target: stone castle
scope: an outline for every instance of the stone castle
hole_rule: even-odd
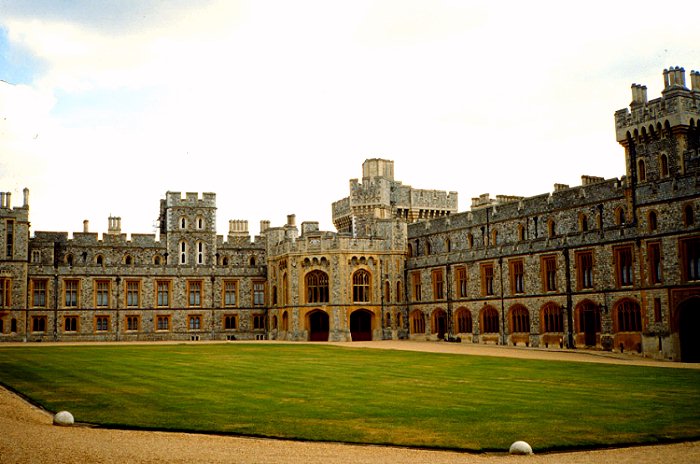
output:
[[[124,234],[118,217],[110,217],[105,234],[92,233],[86,220],[83,233],[29,232],[29,191],[25,188],[22,206],[12,207],[10,192],[0,194],[0,341],[105,341],[265,339],[337,341],[396,339],[446,340],[461,342],[634,351],[649,357],[699,362],[700,354],[700,73],[691,71],[691,89],[686,86],[684,69],[676,67],[663,71],[664,87],[661,97],[647,101],[646,87],[633,84],[631,107],[615,111],[616,138],[625,150],[626,172],[619,180],[584,176],[580,186],[555,184],[552,192],[532,197],[482,195],[472,199],[471,210],[459,213],[457,192],[415,189],[394,179],[392,160],[368,159],[363,164],[362,180],[351,179],[349,196],[331,204],[336,232],[320,231],[317,222],[302,222],[298,228],[294,214],[279,228],[261,220],[260,235],[251,239],[246,220],[231,220],[227,237],[216,234],[216,194],[168,192],[160,202],[159,234]]]

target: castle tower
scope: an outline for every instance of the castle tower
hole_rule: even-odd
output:
[[[697,167],[690,160],[697,157],[699,144],[698,131],[698,124],[700,120],[700,73],[691,70],[691,89],[686,88],[685,69],[678,67],[672,67],[663,71],[664,88],[661,97],[648,101],[646,86],[632,84],[632,101],[629,109],[625,108],[615,112],[616,139],[625,148],[626,162],[626,174],[633,184],[647,182],[662,181],[676,176],[688,174]]]
[[[216,195],[212,193],[203,193],[201,199],[197,193],[187,192],[183,198],[180,192],[167,192],[165,199],[161,200],[160,227],[161,236],[165,236],[168,256],[167,260],[169,264],[185,266],[210,266],[215,263],[216,247]]]

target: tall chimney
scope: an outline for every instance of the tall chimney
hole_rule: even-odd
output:
[[[26,208],[29,206],[29,189],[25,187],[23,190],[23,207]]]
[[[89,222],[86,218],[83,222],[83,233],[88,233],[89,231]]]

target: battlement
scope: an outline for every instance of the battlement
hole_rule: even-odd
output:
[[[678,126],[690,126],[692,121],[697,121],[700,116],[700,71],[690,71],[691,83],[691,89],[686,88],[685,70],[680,67],[672,67],[663,71],[664,88],[661,97],[648,101],[646,85],[632,84],[632,101],[629,108],[624,108],[615,112],[616,137],[618,142],[625,142],[628,135],[637,137],[647,134],[651,135]]]
[[[166,194],[166,207],[203,207],[216,208],[216,193],[202,193],[201,199],[198,192],[186,192],[184,198],[181,192],[172,192],[168,191]]]

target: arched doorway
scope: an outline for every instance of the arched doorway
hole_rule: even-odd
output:
[[[440,309],[433,310],[432,325],[432,329],[433,333],[437,334],[438,339],[443,340],[447,329],[447,316],[444,310]]]
[[[327,313],[321,310],[315,310],[308,314],[308,323],[309,341],[328,341],[329,335],[329,319]]]
[[[700,298],[691,298],[679,306],[679,333],[681,353],[681,361],[686,362],[700,362],[700,338],[698,334],[700,331]]]
[[[360,309],[353,312],[350,316],[350,328],[352,341],[372,341],[372,326],[373,314],[369,311],[364,309]]]
[[[579,333],[583,332],[584,345],[594,347],[597,345],[597,336],[601,331],[601,322],[599,306],[587,300],[578,305],[578,315]]]

